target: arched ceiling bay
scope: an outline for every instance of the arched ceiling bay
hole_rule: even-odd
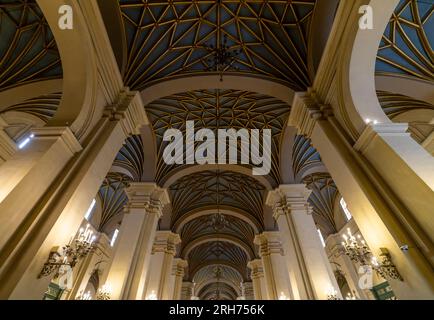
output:
[[[265,187],[252,177],[229,171],[216,171],[205,171],[196,173],[182,177],[169,188],[169,193],[171,198],[172,210],[172,225],[176,223],[178,219],[182,219],[183,215],[195,210],[207,208],[214,208],[217,212],[219,208],[227,207],[246,212],[250,215],[252,220],[263,226],[263,213],[262,213]]]
[[[171,128],[182,130],[185,138],[186,121],[194,121],[196,131],[205,128],[211,129],[217,137],[217,129],[233,129],[238,130],[243,128],[250,129],[270,129],[272,134],[271,156],[272,166],[269,176],[275,186],[280,183],[279,154],[282,133],[285,127],[290,110],[288,105],[277,99],[256,93],[236,90],[200,90],[177,94],[157,100],[145,107],[155,133],[157,149],[157,175],[156,180],[160,182],[166,180],[175,166],[169,166],[164,163],[162,155],[168,143],[163,141],[163,137],[166,130]]]
[[[201,216],[185,224],[181,231],[180,235],[182,240],[180,251],[182,252],[186,246],[197,239],[208,236],[219,237],[230,236],[250,247],[250,251],[254,253],[255,251],[253,242],[255,235],[255,231],[249,224],[242,220],[232,216],[222,214],[217,212],[214,214]]]
[[[310,84],[311,80],[308,75],[307,59],[309,31],[316,0],[276,1],[193,0],[189,1],[175,0],[166,2],[131,0],[119,0],[120,9],[123,17],[128,48],[127,69],[124,76],[126,84],[134,89],[139,90],[157,81],[168,79],[181,75],[192,75],[209,70],[212,54],[206,46],[220,47],[226,36],[229,50],[241,50],[233,65],[226,71],[240,74],[265,77],[285,83],[295,90],[305,90]]]
[[[62,70],[60,56],[53,36],[48,24],[35,0],[2,0],[0,6],[0,91],[28,83],[37,81],[53,79],[62,77]]]
[[[249,259],[244,250],[235,244],[229,242],[219,241],[211,241],[200,245],[191,250],[185,258],[189,261],[188,273],[187,278],[192,281],[197,271],[209,265],[219,265],[231,267],[239,273],[244,281],[248,281],[249,277],[249,270],[247,266]]]
[[[425,0],[401,0],[389,22],[382,39],[379,49],[376,68],[377,74],[397,74],[434,82],[434,53],[433,49],[434,37],[432,30],[434,29],[434,2]]]
[[[215,300],[224,298],[224,295],[228,295],[233,300],[242,295],[240,286],[243,281],[243,278],[238,271],[225,265],[209,265],[197,271],[193,278],[195,285],[195,291],[199,298],[206,300],[208,299]],[[230,288],[225,287],[228,286],[233,290],[226,291]]]

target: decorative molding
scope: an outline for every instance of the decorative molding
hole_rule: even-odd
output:
[[[152,249],[152,254],[154,254],[158,252],[163,252],[168,254],[175,255],[176,251],[176,247],[180,242],[181,244],[181,239],[179,235],[174,233],[170,231],[157,231],[155,237],[155,238]]]
[[[387,123],[385,124],[368,124],[363,132],[359,138],[354,145],[354,149],[362,153],[362,155],[365,151],[374,140],[376,138],[379,136],[405,136],[410,137],[410,133],[407,132],[408,128],[408,124],[404,123]]]
[[[133,208],[144,208],[146,213],[156,213],[160,218],[162,215],[162,211],[165,205],[170,204],[170,200],[167,190],[159,187],[154,183],[136,182],[131,182],[128,188],[125,189],[125,192],[128,198],[128,202],[126,206],[126,212]]]
[[[104,111],[104,116],[108,118],[112,121],[121,121],[122,128],[124,132],[127,136],[132,135],[139,135],[141,127],[149,124],[148,119],[145,112],[141,96],[139,92],[135,91],[130,91],[126,87],[125,90],[120,93],[118,97],[117,102],[113,104],[106,107]]]
[[[308,214],[312,214],[312,209],[308,203],[308,200],[312,192],[303,184],[289,184],[287,185],[281,185],[276,189],[268,193],[266,200],[267,205],[273,208],[273,216],[275,220],[278,220],[281,215],[289,214],[293,211],[304,211]]]
[[[65,145],[69,150],[72,154],[78,153],[83,149],[81,145],[69,127],[54,127],[46,126],[48,127],[36,128],[32,129],[32,134],[34,134],[34,140],[55,140],[60,138],[65,144]]]
[[[259,246],[259,253],[260,257],[268,256],[274,254],[279,254],[283,256],[284,252],[282,247],[282,243],[278,232],[271,231],[267,231],[255,236],[254,243]]]

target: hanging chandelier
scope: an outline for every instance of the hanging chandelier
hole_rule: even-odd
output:
[[[207,71],[212,71],[218,73],[220,77],[220,81],[223,81],[223,73],[231,68],[237,71],[240,70],[236,67],[232,67],[237,58],[240,54],[242,50],[232,49],[228,46],[228,39],[227,35],[224,35],[222,44],[220,42],[217,46],[211,45],[204,45],[203,47],[211,54],[211,58],[207,59]]]

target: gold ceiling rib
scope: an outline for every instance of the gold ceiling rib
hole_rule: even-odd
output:
[[[131,88],[139,90],[155,82],[172,78],[181,75],[192,75],[205,72],[209,69],[208,60],[213,55],[204,47],[211,44],[218,47],[225,35],[228,39],[230,50],[240,49],[241,53],[236,59],[234,70],[227,70],[238,74],[262,76],[284,83],[297,90],[302,90],[308,87],[310,83],[307,65],[307,42],[309,28],[316,0],[284,1],[236,1],[232,0],[214,1],[187,1],[149,2],[120,0],[120,9],[125,25],[125,38],[128,44],[127,70],[125,74],[125,81]]]
[[[377,60],[399,71],[401,74],[422,79],[429,81],[434,81],[434,51],[428,37],[428,20],[433,18],[434,6],[434,2],[422,17],[421,9],[425,7],[429,7],[429,3],[421,2],[417,0],[406,0],[401,2],[397,9],[391,18],[389,24],[388,29],[383,36],[381,45],[380,45]],[[387,74],[392,72],[386,68],[377,66],[377,74]]]
[[[334,214],[334,206],[336,198],[339,194],[336,186],[331,176],[327,173],[315,173],[304,178],[303,182],[305,183],[308,188],[312,190],[311,196],[309,197],[309,201],[313,209],[313,216],[316,223],[320,228],[325,239],[330,234],[338,232],[336,225]]]
[[[276,187],[280,182],[280,170],[279,166],[281,137],[291,108],[279,100],[264,95],[251,92],[235,90],[199,90],[172,95],[150,103],[146,108],[148,116],[153,126],[157,144],[157,167],[156,181],[161,182],[167,180],[172,170],[177,166],[169,166],[164,163],[162,156],[167,143],[163,143],[163,136],[166,130],[172,128],[181,130],[185,137],[186,121],[195,120],[195,129],[208,128],[216,133],[219,128],[225,129],[232,128],[237,130],[242,128],[251,129],[271,129],[272,135],[272,164],[270,177]]]
[[[0,5],[0,37],[7,45],[0,47],[0,91],[28,83],[37,81],[62,78],[62,71],[60,57],[55,41],[48,24],[43,15],[37,3],[33,0],[15,0],[17,1],[2,3]]]

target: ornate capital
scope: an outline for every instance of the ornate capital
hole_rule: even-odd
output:
[[[268,256],[272,254],[278,254],[283,255],[283,253],[282,244],[280,239],[279,232],[271,231],[267,231],[255,236],[254,241],[255,244],[259,246],[259,253],[261,257],[266,256]]]
[[[250,270],[251,268],[251,279],[254,280],[252,279],[262,278],[264,275],[262,261],[261,259],[254,259],[256,260],[249,261],[247,265]]]
[[[178,258],[174,260],[173,267],[173,274],[176,276],[183,278],[185,273],[185,268],[187,268],[188,264],[188,262],[187,261],[180,258]]]
[[[291,213],[291,212],[296,210],[300,211],[304,210],[309,214],[312,210],[308,203],[308,199],[312,191],[307,188],[304,184],[290,184],[286,185],[281,185],[276,189],[268,193],[266,200],[266,204],[273,209],[273,215],[276,220],[282,215]]]
[[[163,252],[169,254],[175,255],[176,251],[176,247],[181,241],[180,236],[170,231],[157,231],[156,234],[152,250],[152,254],[156,253],[157,252]]]
[[[142,182],[136,183],[132,182],[129,187],[125,189],[129,201],[125,209],[128,210],[134,208],[144,208],[147,213],[156,213],[160,217],[162,214],[163,207],[170,202],[169,196],[167,190],[159,187],[154,183],[146,183]]]
[[[316,92],[310,88],[307,92],[299,92],[295,94],[293,102],[289,119],[289,124],[297,128],[299,133],[304,135],[309,138],[311,137],[316,121],[320,119],[326,119],[333,116],[333,111],[331,107],[321,102],[317,96]]]
[[[127,88],[120,93],[116,103],[106,107],[104,112],[104,116],[108,118],[112,121],[120,121],[124,132],[126,136],[140,134],[140,128],[145,125],[149,124],[148,118],[147,118],[140,92],[136,91],[131,91]]]

